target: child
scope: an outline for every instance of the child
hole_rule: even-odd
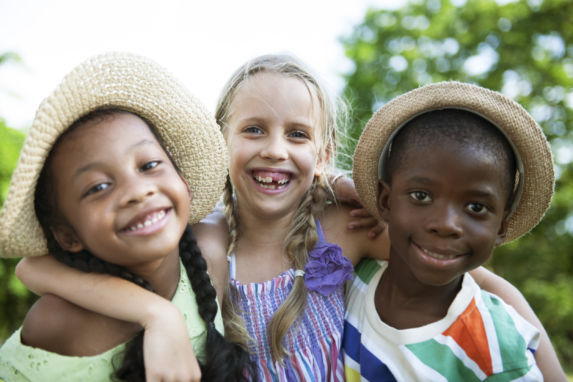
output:
[[[497,296],[481,290],[467,272],[479,266],[488,259],[495,246],[512,241],[532,229],[544,215],[552,197],[554,180],[551,152],[542,131],[522,107],[500,94],[472,85],[453,82],[444,82],[423,87],[400,96],[380,109],[367,124],[356,149],[353,173],[359,195],[369,211],[387,221],[391,243],[389,261],[365,261],[357,267],[357,276],[348,292],[343,349],[346,380],[482,380],[486,379],[532,381],[543,380],[533,355],[539,341],[539,332]]]
[[[246,342],[257,365],[257,376],[262,380],[343,380],[343,370],[339,355],[342,334],[344,307],[344,283],[350,276],[353,265],[364,256],[387,257],[388,238],[384,235],[369,241],[362,232],[345,230],[350,218],[347,207],[328,202],[329,184],[325,175],[336,154],[336,114],[324,88],[302,64],[289,55],[260,56],[242,66],[230,80],[225,88],[217,109],[216,118],[223,131],[230,150],[230,180],[223,195],[230,229],[230,293],[224,310],[226,335],[236,341],[242,340]],[[89,304],[73,293],[73,288],[54,285],[41,289],[35,276],[25,282],[35,282],[34,289],[63,295],[83,306]],[[129,286],[116,284],[116,298],[125,302],[129,296],[142,296],[143,292],[127,292]],[[109,283],[86,282],[91,275],[77,278],[73,285],[94,285],[98,289]],[[129,312],[115,301],[116,311],[107,314],[126,316]],[[207,228],[201,223],[196,234],[204,234]],[[508,283],[497,284],[493,288],[505,288]],[[146,305],[154,305],[154,301],[146,297]],[[92,304],[89,309],[103,309]],[[65,276],[59,272],[58,280]]]
[[[195,353],[201,362],[205,380],[244,380],[248,356],[242,349],[227,342],[217,330],[222,330],[222,320],[218,311],[215,291],[206,272],[205,262],[189,227],[211,210],[224,184],[227,157],[224,141],[214,121],[199,102],[162,68],[145,58],[129,54],[118,53],[96,56],[76,67],[40,106],[23,147],[0,218],[0,251],[3,256],[35,256],[49,252],[62,262],[85,271],[107,273],[125,278],[170,300],[181,310]],[[84,310],[56,296],[47,295],[40,298],[29,311],[23,325],[0,348],[0,377],[8,381],[49,380],[54,381],[75,380],[106,381],[112,378],[143,381],[142,329],[138,326]]]

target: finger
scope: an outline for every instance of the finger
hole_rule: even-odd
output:
[[[362,208],[351,209],[349,213],[351,217],[372,217],[372,216],[368,211],[368,210],[362,207]]]
[[[373,239],[374,239],[378,236],[385,231],[387,225],[381,222],[377,222],[379,223],[371,229],[368,234],[368,238]]]
[[[375,227],[378,223],[378,221],[371,217],[367,217],[369,218],[356,218],[347,224],[348,229],[354,230],[363,229],[367,229]]]

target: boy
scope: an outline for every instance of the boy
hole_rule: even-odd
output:
[[[553,192],[554,177],[551,153],[541,129],[522,107],[500,94],[472,85],[453,82],[444,82],[423,87],[400,96],[380,109],[367,124],[356,149],[353,175],[359,195],[370,212],[388,223],[391,245],[389,262],[365,261],[356,268],[357,275],[347,295],[343,350],[347,380],[481,380],[485,379],[535,381],[543,379],[533,356],[539,340],[539,332],[498,297],[480,289],[468,272],[484,263],[497,245],[511,241],[531,230],[541,219],[549,205]]]

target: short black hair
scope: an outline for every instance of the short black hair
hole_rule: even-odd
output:
[[[438,145],[453,141],[462,145],[471,145],[492,154],[498,163],[507,169],[507,176],[504,184],[509,196],[508,204],[511,201],[516,183],[516,160],[511,146],[504,134],[493,124],[479,115],[469,111],[458,109],[442,109],[427,112],[416,117],[406,123],[398,132],[392,141],[385,164],[383,180],[391,184],[392,175],[402,162],[408,149],[420,147],[428,147]]]

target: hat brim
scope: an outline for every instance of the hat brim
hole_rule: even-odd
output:
[[[227,173],[228,157],[225,141],[215,120],[200,101],[189,93],[181,83],[162,67],[148,58],[128,53],[108,53],[91,58],[76,67],[66,76],[53,93],[41,103],[25,140],[0,216],[0,256],[5,257],[37,256],[47,253],[45,238],[36,216],[34,206],[34,195],[37,182],[44,163],[55,141],[74,121],[92,111],[103,108],[117,108],[131,112],[151,122],[192,190],[193,194],[190,211],[190,224],[198,222],[212,210],[223,191]]]
[[[521,105],[501,94],[475,85],[451,81],[427,85],[401,95],[381,107],[368,122],[360,138],[354,154],[353,177],[359,197],[366,208],[375,217],[381,219],[377,204],[380,157],[398,130],[414,117],[430,111],[444,109],[461,109],[476,113],[489,121],[502,131],[512,145],[521,168],[519,188],[513,211],[509,217],[507,232],[503,243],[514,240],[528,232],[539,223],[550,204],[554,189],[554,167],[550,148],[546,138],[539,126]]]

